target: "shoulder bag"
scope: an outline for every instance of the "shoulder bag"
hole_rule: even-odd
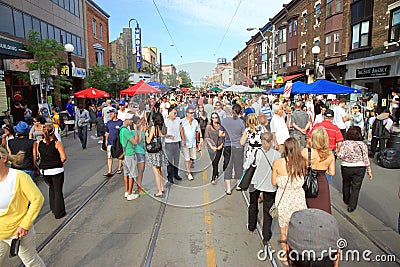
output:
[[[305,197],[308,198],[314,198],[318,197],[318,190],[319,192],[318,183],[318,173],[314,170],[311,167],[311,148],[308,148],[308,165],[305,177],[304,176],[304,181],[303,188],[305,192]]]
[[[256,166],[257,168],[256,161],[257,153],[259,149],[258,148],[255,152],[254,159],[253,163],[251,164],[249,168],[245,170],[241,178],[237,187],[236,186],[236,190],[240,191],[242,190],[246,190],[248,189],[255,172]]]
[[[158,130],[157,126],[153,126],[155,127],[155,131],[154,135],[152,139],[149,143],[146,143],[145,148],[148,153],[156,153],[160,151],[161,151],[162,147],[161,136],[158,135]]]
[[[288,179],[283,192],[279,200],[277,205],[276,206],[274,202],[269,211],[270,216],[275,219],[276,219],[280,216],[279,215],[278,209],[277,209],[280,203],[285,192],[287,186],[289,182],[290,177],[288,175]]]

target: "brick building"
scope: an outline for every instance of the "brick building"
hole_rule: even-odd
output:
[[[90,69],[90,67],[96,64],[101,65],[110,66],[110,56],[109,33],[109,27],[108,20],[110,16],[102,9],[92,0],[85,0],[86,8],[86,22],[85,20],[87,31],[86,30],[87,38],[87,65]]]

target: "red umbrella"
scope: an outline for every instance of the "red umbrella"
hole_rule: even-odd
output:
[[[77,98],[105,98],[110,97],[110,94],[104,91],[94,88],[91,87],[78,92],[74,93],[74,96]]]
[[[159,93],[162,91],[158,89],[149,85],[142,80],[140,80],[137,84],[126,89],[121,91],[120,92],[121,95],[126,95],[133,96],[137,94],[142,94]]]

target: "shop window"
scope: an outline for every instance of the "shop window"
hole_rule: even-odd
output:
[[[394,9],[396,10],[391,11],[391,16],[389,32],[390,33],[389,42],[395,42],[400,41],[400,8]]]
[[[355,49],[369,46],[369,31],[370,33],[369,25],[369,21],[365,21],[359,23],[352,26],[352,49]]]
[[[330,35],[326,35],[325,46],[325,56],[327,57],[331,55],[331,35],[329,34]]]
[[[340,33],[335,33],[334,36],[334,40],[333,53],[334,55],[338,55],[339,54],[340,38]]]
[[[0,4],[0,32],[7,33],[11,35],[14,35],[13,18],[12,9],[6,5]]]
[[[32,21],[32,17],[30,15],[24,14],[23,15],[24,25],[25,35],[25,39],[29,38],[28,37],[28,35],[29,31],[33,29]]]

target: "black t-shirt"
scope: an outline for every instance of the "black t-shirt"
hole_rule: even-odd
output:
[[[12,165],[13,168],[21,170],[34,170],[33,155],[33,146],[35,141],[26,137],[22,137],[24,138],[17,138],[11,139],[8,141],[8,145],[12,155],[14,155],[21,151],[25,152],[25,154],[23,162],[20,166],[16,166]]]

